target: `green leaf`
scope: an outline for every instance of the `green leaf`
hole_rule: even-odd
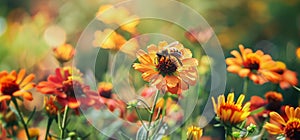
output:
[[[31,112],[26,123],[28,125],[31,120],[33,117],[36,111],[36,107],[35,106],[32,112]]]
[[[264,105],[263,107],[261,107],[257,109],[252,111],[250,115],[253,115],[263,112],[265,109]]]
[[[137,140],[147,140],[146,133],[147,135],[147,131],[142,125],[137,132],[136,139]]]

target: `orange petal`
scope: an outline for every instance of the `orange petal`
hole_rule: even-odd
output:
[[[143,50],[138,50],[137,53],[137,57],[140,63],[145,64],[153,64],[153,60],[151,60],[151,57]]]
[[[21,81],[20,87],[22,87],[33,80],[35,77],[35,75],[33,74],[28,75],[22,82]]]
[[[19,73],[17,77],[16,83],[19,84],[23,79],[25,75],[25,71],[26,73],[25,69],[21,69],[19,72]]]
[[[282,117],[276,112],[270,112],[270,118],[276,122],[281,123],[279,124],[285,125],[286,123]]]
[[[133,66],[134,69],[139,71],[143,73],[144,72],[149,71],[154,69],[151,67],[151,66],[143,64],[138,63],[134,63]]]
[[[33,100],[33,97],[31,93],[29,92],[24,92],[23,97],[24,98],[31,101]]]
[[[240,77],[247,77],[250,72],[250,70],[248,69],[241,69],[238,73]]]
[[[194,58],[186,58],[188,59],[183,59],[182,62],[183,66],[198,66],[198,60]]]
[[[167,82],[167,86],[172,88],[178,85],[179,81],[179,79],[175,76],[167,76],[169,75],[165,76],[166,82]]]
[[[7,95],[1,95],[0,98],[0,102],[7,100],[10,100],[11,98],[11,96]]]
[[[35,85],[34,83],[30,83],[28,84],[21,89],[26,90],[32,89]]]
[[[267,123],[263,126],[269,133],[275,135],[284,133],[282,132],[284,131],[280,129],[280,127],[274,124],[266,122]]]

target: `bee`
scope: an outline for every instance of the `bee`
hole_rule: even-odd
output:
[[[171,43],[163,48],[163,49],[156,53],[157,57],[157,59],[158,61],[162,59],[162,58],[164,59],[168,59],[172,61],[172,62],[179,63],[180,66],[182,66],[182,63],[180,59],[182,57],[182,53],[176,48],[173,46],[180,44],[178,43],[180,42],[176,41],[172,43]]]

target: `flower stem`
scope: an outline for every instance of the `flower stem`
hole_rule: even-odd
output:
[[[152,107],[148,121],[149,121],[148,128],[146,135],[146,139],[148,139],[149,135],[151,128],[150,130],[153,116],[156,106],[157,101],[159,96],[157,95],[159,95],[159,91],[157,91],[155,95],[154,101]]]
[[[24,128],[26,133],[27,139],[30,139],[30,137],[27,125],[25,122],[24,118],[20,110],[16,99],[13,97],[12,100],[14,104],[20,119],[22,124]]]
[[[246,78],[244,79],[243,90],[243,94],[246,94],[247,93],[249,80],[250,79]]]
[[[65,109],[62,122],[61,127],[61,133],[60,138],[63,139],[64,138],[64,134],[66,126],[67,116],[69,108],[67,104],[65,107]]]
[[[49,133],[50,128],[53,120],[53,118],[49,117],[48,120],[47,127],[46,131],[45,140],[47,140]]]

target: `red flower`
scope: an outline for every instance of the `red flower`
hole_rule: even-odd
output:
[[[69,105],[68,106],[73,109],[77,109],[80,105],[89,106],[93,105],[95,102],[94,98],[92,98],[96,93],[90,90],[89,86],[84,85],[81,81],[81,74],[78,70],[68,67],[66,68],[57,68],[55,72],[55,75],[51,75],[49,76],[47,81],[40,82],[37,87],[37,90],[43,93],[44,94],[49,94],[56,95],[56,98],[58,102],[59,103],[63,106]]]

